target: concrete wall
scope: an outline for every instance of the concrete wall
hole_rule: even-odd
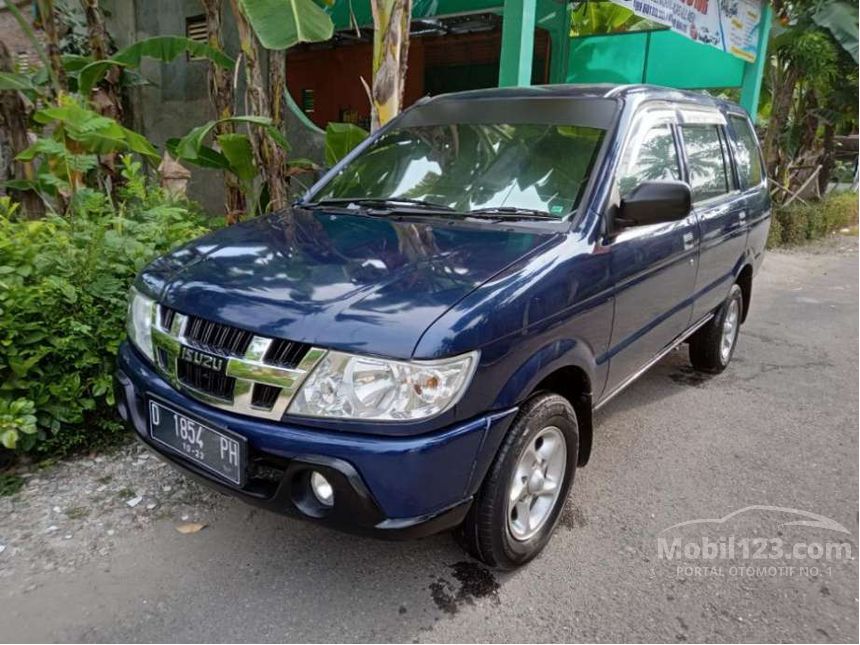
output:
[[[27,56],[34,65],[38,61],[36,52],[27,38],[21,30],[16,20],[6,6],[6,0],[0,0],[0,40],[6,47],[13,58]],[[33,9],[29,0],[16,0],[15,4],[26,18],[32,18]]]
[[[143,64],[141,72],[153,85],[132,90],[132,111],[134,128],[149,137],[161,150],[168,139],[182,136],[194,127],[214,118],[214,111],[208,97],[208,61],[196,61],[181,56],[169,64],[148,60]],[[203,11],[199,0],[102,0],[102,4],[110,11],[109,28],[120,48],[134,41],[158,35],[185,35],[186,19],[201,15]],[[221,173],[192,167],[192,178],[189,188],[190,196],[201,202],[208,211],[214,214],[223,214],[223,182]],[[321,162],[323,155],[322,140],[319,134],[308,130],[294,118],[290,118],[286,129],[288,138],[293,147],[292,156],[310,158]],[[228,53],[235,58],[239,52],[238,39],[228,2],[224,2],[224,16],[225,46]],[[239,104],[236,108],[237,115],[243,112],[241,105],[242,85],[240,72]]]

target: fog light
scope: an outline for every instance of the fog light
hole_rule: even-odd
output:
[[[316,471],[312,471],[310,479],[311,488],[316,499],[325,506],[330,507],[333,505],[334,492],[330,483],[323,475]]]

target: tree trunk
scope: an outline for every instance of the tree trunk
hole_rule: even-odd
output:
[[[245,60],[246,82],[246,96],[250,114],[271,118],[270,100],[263,82],[258,44],[249,22],[237,0],[230,0],[239,34],[241,49]],[[251,139],[262,175],[269,191],[269,210],[279,210],[288,206],[288,197],[286,187],[286,168],[284,152],[262,128],[251,128]]]
[[[235,96],[230,71],[211,62],[209,73],[209,94],[214,107],[217,119],[226,119],[234,116],[234,106]],[[246,210],[246,202],[238,178],[232,172],[224,171],[225,197],[225,209],[227,222],[231,224],[239,221]],[[221,33],[222,27],[222,0],[202,0],[206,17],[208,45],[219,52],[224,50]],[[235,132],[234,124],[230,122],[218,123],[215,129],[216,135],[231,134]]]
[[[103,14],[99,6],[98,0],[81,0],[86,19],[90,52],[94,60],[102,60],[108,58],[109,54],[109,40],[104,22]]]
[[[14,157],[29,146],[28,131],[27,126],[29,118],[27,107],[17,91],[0,91],[0,149],[3,165],[0,169],[0,183],[12,179],[26,179],[31,180],[35,178],[35,169],[32,162],[15,161]],[[37,193],[31,190],[19,191],[9,189],[9,194],[20,203],[25,217],[36,218],[43,216],[45,212],[45,205]],[[0,71],[9,72],[13,70],[12,59],[4,43],[0,40]]]
[[[835,126],[833,122],[829,121],[824,125],[823,142],[823,150],[820,163],[822,167],[818,177],[819,187],[819,192],[822,196],[826,194],[835,165]]]
[[[36,0],[42,27],[45,35],[46,43],[46,49],[52,70],[61,91],[65,92],[68,91],[68,87],[65,69],[63,65],[59,45],[59,39],[55,21],[53,5],[53,0]]]
[[[268,95],[270,100],[272,123],[280,131],[284,133],[287,106],[285,94],[286,90],[286,50],[269,50],[268,55]],[[272,210],[279,210],[287,207],[289,203],[289,174],[287,154],[280,146],[275,145],[273,163],[279,174],[278,182],[283,189],[282,194],[278,195],[279,202],[277,206],[273,205]]]
[[[785,71],[777,71],[774,82],[772,108],[763,145],[763,149],[768,175],[777,181],[781,181],[778,175],[781,160],[780,145],[788,119],[794,93],[800,74],[795,66],[789,65]]]
[[[412,7],[412,0],[370,0],[374,23],[374,43],[372,64],[373,76],[371,95],[371,129],[374,131],[398,114],[401,109],[406,76],[409,42],[409,31]]]

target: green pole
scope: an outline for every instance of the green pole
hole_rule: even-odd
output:
[[[772,20],[772,11],[769,0],[763,0],[763,7],[759,29],[759,38],[755,62],[744,64],[744,69],[740,102],[741,106],[745,108],[754,122],[756,118],[764,72],[768,60],[767,53],[769,36]]]
[[[550,65],[548,82],[552,84],[566,83],[570,38],[570,12],[566,4],[559,4],[554,0],[538,0],[537,7],[538,12],[536,22],[537,27],[546,29],[550,36]]]
[[[537,0],[505,0],[503,12],[502,38],[499,77],[499,86],[528,86],[531,82],[534,40],[536,5]]]

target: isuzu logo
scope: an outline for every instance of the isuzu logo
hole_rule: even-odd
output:
[[[185,346],[182,346],[181,353],[181,359],[208,369],[220,372],[224,372],[225,359],[208,353]]]

